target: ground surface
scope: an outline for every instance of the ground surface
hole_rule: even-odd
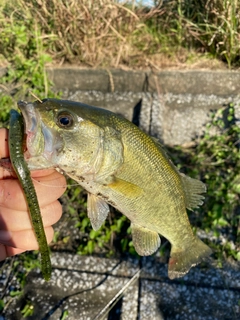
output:
[[[209,267],[202,268],[198,267],[193,268],[186,276],[178,280],[169,280],[167,276],[167,265],[160,262],[158,258],[144,258],[140,260],[131,258],[123,260],[119,259],[110,259],[91,257],[85,257],[64,253],[55,253],[52,255],[53,273],[50,282],[44,282],[39,271],[32,271],[28,276],[23,296],[8,306],[6,314],[0,319],[11,319],[18,320],[23,319],[20,311],[27,302],[33,306],[34,314],[26,318],[33,320],[47,319],[54,320],[61,319],[62,314],[68,310],[68,320],[112,319],[117,320],[144,319],[185,319],[208,320],[239,319],[240,315],[239,301],[240,297],[240,271],[229,265],[221,269]],[[108,310],[107,305],[112,306],[111,301],[115,299],[119,292],[140,269],[142,269],[140,278],[130,285],[127,290],[114,308],[104,316],[104,309]]]

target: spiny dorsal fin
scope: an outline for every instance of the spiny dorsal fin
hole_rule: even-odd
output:
[[[181,178],[184,190],[185,196],[186,208],[192,210],[193,208],[197,208],[203,204],[204,196],[200,194],[207,192],[206,191],[206,185],[202,182],[199,180],[191,178],[187,176],[182,173],[179,173]]]

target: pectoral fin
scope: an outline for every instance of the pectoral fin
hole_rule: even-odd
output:
[[[122,179],[116,178],[115,179],[112,183],[111,183],[107,185],[107,186],[116,192],[118,192],[122,194],[128,198],[134,198],[139,197],[143,194],[143,190],[138,186],[132,183]]]
[[[98,230],[102,225],[106,218],[109,212],[109,207],[107,203],[103,200],[99,198],[92,194],[88,193],[87,210],[89,219],[90,219],[92,227],[94,230]]]
[[[139,255],[144,256],[150,255],[152,254],[160,247],[161,241],[158,233],[150,230],[148,229],[135,224],[131,224],[132,232],[132,238],[135,249]]]

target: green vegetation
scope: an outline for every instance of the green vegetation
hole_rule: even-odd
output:
[[[38,97],[55,96],[50,89],[51,83],[47,77],[45,68],[46,64],[52,61],[51,56],[46,52],[40,27],[31,15],[29,11],[24,11],[24,1],[2,1],[0,4],[0,66],[7,67],[7,73],[0,78],[0,103],[1,107],[0,120],[0,126],[7,122],[9,115],[9,110],[16,107],[16,102],[21,99],[27,98],[33,94]]]
[[[14,59],[17,66],[22,65],[22,75],[29,81],[38,82],[37,71],[51,58],[53,64],[71,63],[95,67],[117,67],[121,66],[142,68],[151,67],[174,66],[193,63],[207,59],[218,59],[231,67],[239,66],[240,45],[239,41],[240,29],[240,0],[191,0],[157,1],[159,4],[152,8],[145,8],[130,0],[125,6],[123,1],[105,0],[98,1],[78,0],[50,0],[46,1],[34,0],[29,1],[23,0],[2,0],[0,6],[0,30],[1,34],[0,43],[1,53],[0,62],[10,64]],[[14,77],[19,80],[20,72],[18,67],[18,72]]]
[[[22,307],[21,313],[24,319],[25,318],[26,318],[32,315],[33,315],[34,309],[34,305],[29,301],[28,300],[23,308]]]
[[[16,108],[16,100],[30,97],[32,93],[40,98],[49,97],[58,97],[60,93],[53,93],[45,68],[49,65],[75,64],[82,66],[110,68],[114,67],[143,68],[183,67],[234,68],[239,67],[240,55],[240,0],[211,0],[159,1],[160,5],[149,9],[130,4],[124,6],[120,2],[108,0],[95,1],[81,0],[30,0],[3,0],[0,4],[0,65],[7,67],[7,73],[0,78],[0,126],[7,126],[10,108]],[[235,123],[234,106],[230,105],[224,110],[214,113],[204,135],[197,141],[195,148],[185,149],[178,147],[168,151],[176,164],[181,162],[180,169],[191,176],[201,178],[209,187],[203,207],[189,215],[196,231],[203,230],[207,236],[212,235],[209,245],[213,247],[216,257],[220,260],[224,257],[240,260],[238,235],[239,231],[240,169],[239,141],[240,129]],[[126,253],[136,254],[132,245],[130,227],[126,217],[113,210],[102,228],[98,231],[93,231],[86,213],[86,195],[80,187],[72,186],[75,182],[69,181],[69,187],[62,199],[67,217],[64,222],[74,221],[81,237],[74,241],[68,233],[56,232],[51,250],[62,250],[72,242],[71,250],[80,254],[100,254],[108,256]],[[21,255],[14,259],[11,265],[13,275],[17,277],[20,286],[11,290],[11,298],[21,294],[28,272],[39,265],[35,252]],[[30,316],[33,307],[28,301],[21,311],[23,316]],[[0,311],[6,308],[4,300],[5,292],[0,298]]]

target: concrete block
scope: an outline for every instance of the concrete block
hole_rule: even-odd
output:
[[[159,94],[165,94],[169,93],[176,94],[193,94],[191,95],[202,94],[209,95],[214,94],[218,96],[235,95],[239,94],[240,90],[240,73],[232,71],[191,70],[166,70],[156,73],[150,73],[148,79],[148,92],[156,92]]]
[[[160,139],[164,144],[171,145],[180,145],[191,141],[196,138],[201,136],[204,132],[206,123],[210,121],[210,110],[215,110],[227,105],[232,102],[232,103],[236,104],[236,114],[239,114],[239,98],[233,95],[225,96],[218,96],[213,94],[209,95],[201,94],[176,94],[170,93],[159,95],[155,93],[153,96],[151,108],[151,114],[152,114],[148,132],[152,135]]]
[[[77,91],[71,94],[67,97],[69,100],[78,101],[94,106],[102,108],[107,109],[115,113],[120,114],[130,121],[132,121],[133,118],[134,106],[136,106],[142,98],[142,93],[123,92],[105,93],[98,91]]]
[[[90,91],[94,90],[104,92],[114,92],[118,91],[123,92],[142,92],[144,89],[146,78],[145,73],[140,71],[124,71],[116,69],[83,69],[71,67],[64,68],[52,68],[46,69],[51,81],[52,81],[56,90],[67,90],[71,92],[79,90],[84,91]]]
[[[116,69],[82,69],[75,67],[48,68],[47,71],[50,78],[54,85],[54,90],[63,92],[63,98],[77,101],[107,109],[120,114],[137,124],[144,131],[156,137],[165,144],[174,145],[179,145],[191,142],[195,138],[203,135],[204,127],[209,119],[209,111],[213,109],[218,109],[232,102],[236,102],[236,117],[240,120],[240,107],[239,103],[240,81],[240,73],[236,71],[184,70],[164,70],[160,72],[140,71],[127,71]],[[1,68],[0,74],[6,72],[6,68]]]
[[[101,70],[69,68],[58,68],[48,71],[51,76],[57,90],[61,89],[64,93],[64,98],[82,102],[99,107],[105,108],[122,115],[131,121],[134,117],[136,122],[142,130],[157,138],[165,144],[172,145],[179,145],[191,142],[195,138],[203,134],[205,125],[209,120],[209,112],[214,109],[218,109],[231,102],[239,101],[240,83],[240,73],[231,71],[192,70],[183,71],[166,70],[156,73],[145,71]],[[138,105],[142,105],[138,110],[138,120],[136,120],[136,113]],[[238,102],[238,106],[236,110],[236,115],[240,114]]]

